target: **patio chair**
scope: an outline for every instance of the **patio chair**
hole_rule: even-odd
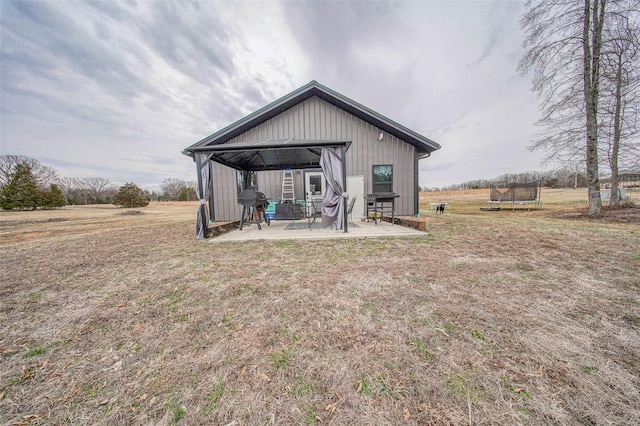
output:
[[[349,220],[349,224],[354,225],[353,219],[352,218],[352,214],[354,205],[357,198],[357,196],[353,196],[353,197],[350,202],[348,208],[347,213]]]
[[[321,202],[317,200],[311,200],[306,203],[307,205],[307,217],[309,229],[311,229],[317,219],[322,217],[322,213],[321,209],[317,204]]]

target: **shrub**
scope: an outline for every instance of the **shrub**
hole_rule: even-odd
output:
[[[150,200],[143,190],[133,183],[127,183],[120,187],[114,199],[113,205],[129,208],[134,207],[143,207],[148,205]]]
[[[61,207],[67,204],[63,194],[60,188],[56,184],[51,184],[49,191],[41,191],[41,203],[42,207],[47,208],[52,208]]]

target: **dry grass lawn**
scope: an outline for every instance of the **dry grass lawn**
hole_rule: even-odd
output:
[[[279,425],[323,423],[336,425],[517,424],[635,424],[640,416],[640,208],[608,212],[605,220],[584,219],[585,192],[544,190],[542,210],[479,212],[488,195],[486,191],[423,194],[428,233],[424,238],[353,239],[321,241],[286,241],[214,244],[194,239],[195,204],[152,204],[134,215],[108,206],[72,207],[46,212],[0,213],[0,424],[160,424]],[[450,209],[441,217],[425,209],[429,201],[450,201]]]

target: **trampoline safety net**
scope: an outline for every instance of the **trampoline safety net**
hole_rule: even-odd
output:
[[[537,201],[539,196],[539,182],[529,182],[527,183],[513,183],[507,187],[499,187],[495,186],[491,187],[490,201],[497,202],[512,202]]]

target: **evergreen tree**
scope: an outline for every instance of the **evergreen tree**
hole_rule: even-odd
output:
[[[9,210],[17,209],[21,210],[30,209],[34,210],[41,205],[41,192],[38,188],[29,163],[20,163],[15,166],[14,172],[9,181],[2,189],[2,195],[0,198],[0,206],[2,209]]]
[[[46,208],[52,208],[61,207],[67,204],[63,194],[60,188],[56,184],[51,184],[49,191],[42,191],[41,195],[42,199],[42,206]]]
[[[133,183],[127,183],[120,187],[117,194],[114,198],[113,204],[117,206],[129,208],[134,207],[143,207],[149,205],[149,197],[145,194],[143,190]]]

